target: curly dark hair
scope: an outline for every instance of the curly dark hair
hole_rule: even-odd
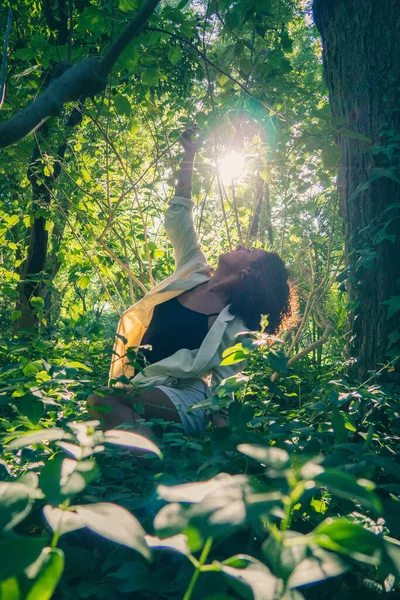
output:
[[[283,320],[291,316],[292,311],[291,304],[291,287],[289,281],[289,275],[284,263],[277,253],[264,251],[263,255],[257,259],[252,267],[242,272],[240,281],[230,298],[230,312],[240,317],[248,328],[252,330],[260,330],[261,315],[266,315],[268,319],[268,325],[266,331],[271,334],[276,334]]]

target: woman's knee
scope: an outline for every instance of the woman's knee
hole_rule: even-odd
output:
[[[109,398],[95,394],[92,394],[87,397],[86,401],[86,405],[88,410],[89,415],[93,418],[103,420],[106,412],[111,412],[112,408],[112,404]]]
[[[100,396],[96,394],[91,394],[87,397],[86,402],[88,407],[95,407],[104,406],[105,404],[105,397]]]

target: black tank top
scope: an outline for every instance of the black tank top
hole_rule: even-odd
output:
[[[188,308],[179,302],[178,298],[174,297],[166,302],[156,305],[148,328],[142,340],[141,345],[152,345],[152,350],[142,349],[137,353],[136,362],[141,369],[145,366],[145,358],[147,364],[152,364],[170,356],[182,348],[191,350],[198,349],[208,333],[208,321],[209,317],[218,315],[220,313],[203,314]]]

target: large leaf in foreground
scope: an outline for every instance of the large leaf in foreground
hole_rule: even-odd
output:
[[[45,548],[42,553],[40,569],[36,577],[33,585],[30,589],[26,597],[26,600],[50,600],[61,576],[64,568],[64,554],[59,548]]]
[[[99,503],[90,505],[73,507],[83,524],[91,530],[112,541],[126,546],[136,550],[141,553],[144,557],[149,559],[151,556],[151,552],[145,540],[145,531],[135,517],[127,510],[117,505],[110,503]]]
[[[48,538],[40,537],[26,537],[10,535],[0,538],[0,556],[4,558],[0,562],[0,580],[7,579],[19,573],[34,562],[40,555],[44,547],[48,545]]]
[[[273,600],[282,591],[282,581],[274,576],[268,568],[264,564],[250,556],[242,555],[238,555],[227,560],[222,563],[215,563],[224,574],[233,579],[233,585],[236,580],[242,584],[238,590],[243,595],[243,584],[250,587],[254,600]],[[235,564],[243,564],[243,568],[238,568]]]
[[[76,513],[69,510],[62,510],[59,508],[53,507],[50,505],[46,505],[43,510],[44,515],[53,532],[62,535],[76,530],[85,527],[85,524]]]
[[[63,439],[64,437],[68,437],[68,434],[59,428],[51,428],[47,429],[44,429],[30,433],[21,435],[12,441],[7,445],[7,449],[17,449],[25,447],[34,444],[42,443],[46,441],[53,441]]]
[[[42,495],[39,491],[21,482],[0,482],[0,529],[10,530],[25,518],[29,513],[35,498]]]
[[[136,449],[143,450],[157,454],[162,459],[162,454],[158,446],[143,436],[128,431],[118,430],[110,430],[104,433],[104,442]]]

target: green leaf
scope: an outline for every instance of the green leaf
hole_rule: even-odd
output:
[[[209,481],[186,484],[171,487],[161,486],[157,488],[158,494],[163,498],[175,503],[160,510],[154,521],[154,527],[164,535],[173,535],[186,530],[188,526],[197,530],[204,537],[224,535],[234,528],[258,521],[260,517],[281,506],[281,496],[280,492],[264,493],[257,493],[259,487],[243,475],[232,476],[225,474],[220,474]],[[189,507],[181,507],[177,502],[191,503]]]
[[[253,65],[250,59],[246,57],[242,57],[239,61],[239,69],[245,74],[243,75],[248,75],[252,72]]]
[[[28,394],[20,398],[18,406],[18,412],[23,415],[27,417],[33,425],[37,425],[44,414],[44,405],[40,398],[35,397]],[[44,372],[45,377],[48,377],[47,373]]]
[[[259,462],[277,469],[284,469],[289,467],[290,463],[290,459],[289,455],[285,450],[275,447],[267,447],[250,444],[241,444],[236,448],[244,454],[253,458]]]
[[[282,350],[271,349],[268,354],[267,360],[272,369],[277,372],[284,375],[288,374],[289,370],[288,369],[288,358]]]
[[[17,449],[25,447],[34,444],[43,443],[46,441],[53,441],[62,439],[66,437],[66,433],[62,429],[58,428],[51,428],[47,429],[44,429],[30,433],[21,435],[8,444],[7,447],[9,449]]]
[[[124,96],[118,96],[114,98],[114,104],[119,115],[131,116],[132,112],[132,109],[128,99]]]
[[[222,354],[222,358],[225,358],[237,352],[241,352],[247,354],[251,351],[249,347],[244,347],[241,341],[233,346],[232,346],[224,350]]]
[[[157,514],[154,520],[154,526],[156,531],[160,532],[161,535],[166,537],[169,536],[173,537],[179,534],[187,528],[190,517],[190,512],[188,508],[177,503],[172,503],[162,508]]]
[[[117,445],[144,450],[156,454],[162,459],[162,454],[160,450],[153,442],[142,436],[131,432],[120,430],[109,430],[104,433],[104,442]]]
[[[125,509],[117,505],[109,503],[98,503],[92,505],[72,507],[81,519],[85,526],[102,536],[112,541],[136,550],[146,558],[150,560],[151,553],[145,539],[145,532],[140,524],[134,516]]]
[[[0,482],[0,529],[8,531],[23,520],[29,513],[32,507],[35,498],[40,496],[37,490],[23,483],[17,482]]]
[[[252,557],[243,555],[237,557],[233,557],[228,561],[232,562],[236,559],[242,560],[248,562],[245,568],[230,567],[227,560],[222,563],[215,563],[224,574],[230,578],[236,579],[242,583],[250,587],[253,595],[254,600],[272,600],[277,597],[282,588],[282,582],[274,576],[268,568],[264,564]]]
[[[137,9],[138,5],[137,0],[119,0],[119,9],[124,12],[133,11]]]
[[[241,13],[238,6],[236,4],[235,10],[229,10],[226,15],[225,17],[225,21],[226,25],[229,29],[234,29],[238,27],[241,21]]]
[[[122,69],[126,68],[130,72],[135,72],[136,70],[140,54],[138,48],[134,44],[134,42],[130,42],[126,47],[119,57],[116,63],[117,68]]]
[[[295,588],[325,580],[329,578],[337,577],[350,569],[338,556],[320,549],[313,549],[313,557],[306,558],[295,568],[288,581],[287,585],[289,589]]]
[[[289,531],[284,534],[282,541],[278,540],[274,535],[270,535],[267,539],[262,548],[268,564],[274,575],[282,579],[286,582],[287,580],[298,564],[302,562],[306,557],[308,548],[306,543],[298,543],[291,545],[285,545],[285,541],[289,543],[291,539],[302,540],[307,538],[296,532]]]
[[[172,46],[168,51],[168,58],[172,65],[175,65],[181,60],[182,56],[182,51],[180,47],[178,46]]]
[[[40,472],[40,487],[45,494],[47,501],[53,505],[57,505],[66,499],[75,495],[84,490],[86,486],[97,478],[99,474],[99,469],[94,461],[86,461],[80,462],[68,458],[64,459],[58,457],[47,462]]]
[[[373,564],[378,564],[380,556],[380,551],[383,546],[383,539],[370,531],[369,531],[359,524],[353,523],[343,518],[335,519],[329,518],[318,526],[314,531],[314,539],[316,543],[325,548],[332,551],[346,554],[357,560]]]
[[[342,498],[353,500],[380,515],[383,509],[379,498],[370,490],[375,486],[372,482],[360,479],[356,480],[352,475],[333,469],[326,469],[325,471],[315,476],[314,481],[320,486],[327,487],[330,492],[335,495]]]
[[[143,85],[152,86],[158,86],[161,75],[160,71],[156,69],[147,69],[141,73],[141,81]]]
[[[7,579],[21,572],[35,561],[41,553],[44,547],[48,545],[48,538],[40,537],[26,537],[11,535],[0,538],[0,556],[8,558],[0,561],[0,580]]]
[[[107,25],[108,25],[106,13],[99,9],[93,6],[89,6],[84,9],[79,18],[78,23],[79,30],[90,30],[94,37],[98,37],[104,30]]]
[[[26,600],[50,600],[61,576],[64,568],[64,553],[58,548],[45,548],[40,558],[41,564],[39,572],[32,587],[30,589],[26,597]]]
[[[344,128],[337,131],[342,136],[354,139],[371,144],[373,143],[373,140],[369,137],[363,135],[354,131],[347,129]]]
[[[242,388],[249,380],[249,376],[241,374],[238,374],[222,380],[218,389],[218,396],[223,395],[227,393],[230,394],[235,391]],[[244,405],[240,402],[241,406]]]
[[[36,296],[32,296],[29,301],[30,301],[30,304],[35,308],[33,309],[39,310],[43,308],[44,308],[44,302],[43,298]]]
[[[81,290],[85,290],[88,286],[89,285],[91,280],[89,276],[87,275],[82,275],[84,276],[80,277],[76,283],[76,284]]]
[[[214,478],[207,481],[189,483],[172,486],[159,485],[157,488],[157,493],[161,498],[170,502],[177,502],[198,503],[203,501],[206,496],[227,486],[236,480],[234,477],[225,473],[221,473]]]
[[[91,368],[84,364],[78,361],[68,361],[63,363],[63,365],[67,368],[71,368],[80,369],[84,370],[88,372],[93,372],[93,370]]]
[[[84,527],[85,525],[77,514],[69,510],[64,510],[47,505],[46,505],[43,510],[44,515],[53,532],[62,535]]]
[[[224,358],[220,364],[220,366],[227,366],[235,364],[241,362],[247,358],[246,354],[241,350],[240,350],[233,352],[228,355]]]
[[[288,53],[292,52],[294,40],[290,38],[289,34],[286,30],[281,33],[280,38],[281,45],[282,49],[284,52]]]
[[[141,130],[142,125],[140,121],[136,119],[131,119],[129,123],[128,128],[129,131],[132,135],[136,133]]]
[[[249,423],[254,417],[254,409],[249,403],[245,403],[234,401],[229,404],[228,410],[229,422],[237,427],[241,429],[245,428],[247,423]]]
[[[171,549],[176,551],[186,556],[190,555],[190,551],[188,543],[187,536],[182,534],[178,534],[168,538],[161,539],[157,537],[146,535],[145,538],[147,543],[150,548],[161,549]]]
[[[389,307],[388,309],[387,318],[390,319],[396,312],[400,311],[400,296],[392,296],[391,298],[382,302],[383,305],[387,305]]]
[[[23,368],[23,373],[28,376],[34,374],[35,374],[43,369],[43,364],[40,360],[36,360],[36,361],[26,363]]]
[[[13,577],[0,582],[0,600],[21,600],[20,591],[18,581],[15,577]]]
[[[223,73],[219,75],[218,74],[217,80],[221,87],[222,87],[229,81],[231,81],[229,77],[225,74]]]

